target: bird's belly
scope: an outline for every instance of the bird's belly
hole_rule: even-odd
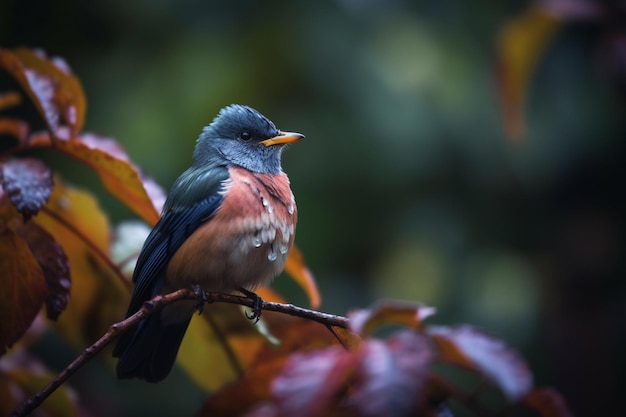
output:
[[[231,189],[222,206],[213,217],[192,233],[176,252],[168,264],[166,274],[168,286],[175,288],[186,287],[198,284],[208,291],[231,292],[241,288],[252,289],[266,284],[274,277],[282,271],[289,251],[293,244],[297,217],[294,200],[290,192],[286,204],[269,196],[254,195],[246,200],[245,197],[233,198],[238,192]]]
[[[282,270],[286,261],[288,251],[293,244],[293,226],[284,225],[282,229],[273,227],[246,229],[232,233],[222,233],[233,225],[222,226],[213,219],[195,231],[178,250],[169,262],[166,275],[168,283],[174,287],[187,287],[198,283],[207,291],[229,292],[242,288],[253,289],[267,283]]]

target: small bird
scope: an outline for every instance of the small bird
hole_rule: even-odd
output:
[[[233,104],[222,109],[212,123],[204,128],[197,140],[191,166],[177,178],[168,195],[160,219],[145,241],[133,274],[134,289],[126,317],[138,311],[147,299],[183,288],[195,288],[207,291],[231,293],[238,291],[252,297],[254,289],[267,283],[282,271],[289,251],[293,245],[297,218],[297,209],[288,178],[281,168],[281,155],[286,145],[304,138],[301,134],[281,131],[268,119],[250,107]],[[186,300],[170,304],[141,321],[138,326],[121,335],[112,355],[119,358],[116,369],[118,378],[139,378],[151,382],[161,381],[169,374],[194,311],[198,308],[198,301]],[[255,311],[252,318],[257,318],[261,311]]]

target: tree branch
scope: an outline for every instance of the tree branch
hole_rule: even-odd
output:
[[[145,302],[141,309],[131,316],[120,322],[111,325],[105,334],[85,350],[63,370],[44,388],[24,401],[11,413],[10,417],[20,417],[28,415],[35,409],[79,369],[98,353],[120,334],[137,325],[140,321],[169,304],[178,301],[188,299],[197,299],[198,295],[192,289],[181,289],[171,293],[157,296]],[[330,328],[334,327],[348,328],[348,321],[346,317],[324,313],[295,306],[291,304],[284,304],[262,301],[262,310],[273,311],[316,321]],[[247,297],[220,293],[205,293],[206,302],[221,302],[253,307],[253,300]]]

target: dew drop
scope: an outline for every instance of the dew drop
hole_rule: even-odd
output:
[[[285,254],[288,252],[288,246],[284,244],[280,244],[279,247],[279,252],[284,255]]]
[[[262,242],[260,238],[257,236],[255,236],[252,241],[253,245],[257,248],[261,246]]]
[[[269,251],[268,254],[268,260],[271,261],[275,261],[277,258],[277,254],[272,247]]]
[[[293,214],[295,209],[294,206],[295,205],[290,204],[288,207],[288,214],[292,215]]]

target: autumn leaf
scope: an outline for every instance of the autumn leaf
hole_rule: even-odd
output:
[[[8,91],[4,92],[0,92],[0,111],[3,111],[12,107],[18,106],[22,101],[22,96],[18,92],[14,91]]]
[[[0,184],[4,189],[11,202],[23,216],[25,220],[38,213],[43,204],[47,202],[53,187],[53,179],[51,170],[40,160],[32,158],[26,158],[22,159],[16,159],[0,162]]]
[[[313,276],[305,263],[304,258],[300,250],[294,246],[290,251],[284,268],[287,273],[304,289],[309,298],[309,302],[312,308],[318,308],[321,303],[321,299],[317,285]]]
[[[376,339],[368,340],[363,346],[355,383],[352,388],[349,401],[350,405],[359,410],[359,416],[376,416],[387,415],[399,417],[413,415],[416,408],[423,399],[423,386],[427,376],[433,355],[428,339],[421,333],[409,330],[403,330],[394,334],[385,342]]]
[[[29,245],[9,227],[0,223],[0,271],[3,271],[0,275],[0,313],[0,355],[4,354],[7,348],[12,346],[26,331],[41,308],[48,293],[43,273],[37,261],[30,251]]]
[[[289,358],[280,373],[271,384],[271,395],[280,412],[279,415],[299,415],[303,417],[323,416],[328,409],[335,406],[334,402],[338,394],[342,393],[355,372],[359,358],[359,356],[346,351],[341,346],[332,346],[325,349],[301,353],[295,353]]]
[[[33,222],[28,222],[16,229],[17,234],[26,241],[32,253],[42,270],[48,290],[48,294],[45,300],[46,309],[48,318],[56,320],[69,302],[71,283],[68,258],[62,248],[49,233]]]
[[[509,401],[517,401],[529,392],[532,386],[532,375],[525,362],[518,354],[501,340],[497,339],[469,326],[448,327],[442,326],[429,326],[425,330],[439,349],[439,355],[438,359],[444,362],[458,365],[478,371],[498,387]]]
[[[508,139],[512,141],[518,141],[524,136],[526,129],[524,106],[530,80],[540,58],[557,31],[561,27],[562,19],[557,15],[538,5],[533,4],[526,11],[510,21],[500,29],[497,38],[497,53],[496,72],[499,98],[503,116],[503,126]]]
[[[233,416],[242,415],[256,405],[270,399],[270,386],[273,380],[283,368],[288,357],[295,352],[313,351],[326,348],[330,346],[339,346],[337,341],[329,331],[321,324],[267,311],[263,316],[267,321],[268,327],[280,342],[279,346],[272,346],[256,334],[254,339],[261,344],[247,352],[248,342],[245,331],[230,331],[234,333],[229,339],[235,353],[243,360],[245,372],[242,377],[230,384],[223,386],[207,400],[199,416]],[[218,362],[214,361],[214,365],[221,366]]]
[[[422,327],[422,321],[435,313],[435,308],[414,303],[394,301],[385,301],[377,304],[370,308],[352,311],[349,315],[350,323],[350,329],[357,334],[364,336],[369,336],[383,325],[388,325],[393,324],[406,326],[411,328],[418,329]]]
[[[109,248],[110,240],[108,219],[93,196],[88,192],[68,186],[56,177],[56,184],[49,202],[34,220],[39,225],[52,235],[61,246],[68,257],[72,276],[72,295],[66,309],[54,326],[69,343],[78,348],[83,348],[87,342],[99,337],[110,324],[118,320],[124,313],[125,304],[129,298],[128,290],[130,283],[110,260]]]
[[[165,199],[163,190],[152,181],[143,177],[139,169],[132,164],[122,147],[113,139],[93,134],[83,134],[75,138],[69,136],[70,132],[62,128],[57,131],[56,138],[51,139],[47,133],[40,133],[32,135],[28,143],[34,147],[51,147],[77,160],[92,169],[99,177],[102,183],[109,193],[150,224],[154,225],[158,221],[160,209]]]
[[[572,417],[573,415],[563,397],[555,390],[551,388],[542,388],[531,391],[523,400],[523,404],[538,413],[542,417]]]
[[[84,122],[86,110],[86,99],[80,82],[72,73],[67,64],[60,58],[48,59],[42,51],[35,51],[25,48],[19,48],[12,50],[0,48],[0,68],[8,72],[20,85],[30,98],[44,119],[49,132],[54,134],[62,122],[66,123],[75,134],[81,130]]]

